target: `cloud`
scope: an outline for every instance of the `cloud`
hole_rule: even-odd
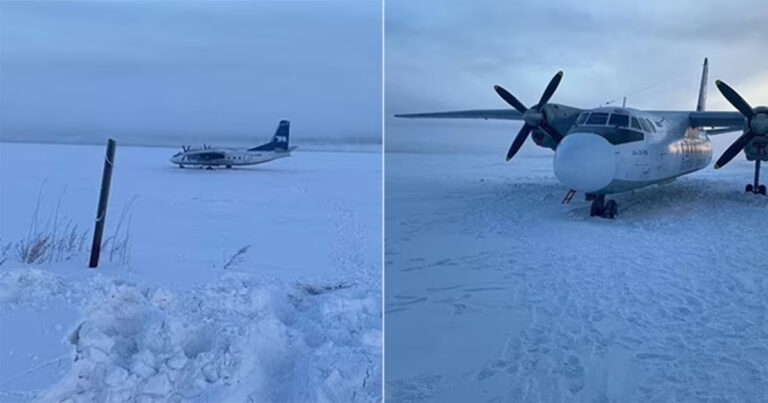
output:
[[[493,84],[502,84],[527,104],[535,102],[554,73],[562,68],[566,76],[552,101],[587,108],[630,94],[629,105],[637,108],[686,110],[694,107],[703,58],[710,57],[710,77],[722,79],[734,85],[765,86],[764,72],[768,70],[768,55],[763,50],[768,31],[764,14],[748,11],[762,9],[761,0],[745,0],[733,7],[724,7],[718,2],[686,0],[677,2],[658,0],[631,3],[602,0],[588,2],[572,0],[547,2],[531,1],[418,1],[391,0],[386,2],[386,141],[390,149],[449,148],[467,150],[499,150],[501,156],[519,128],[516,122],[449,121],[418,123],[391,118],[394,113],[463,109],[508,107],[492,90]],[[711,82],[709,97],[711,108],[730,109]],[[768,94],[744,90],[753,104],[768,104]],[[542,152],[527,145],[523,152]]]
[[[288,2],[182,1],[3,1],[0,5],[0,109],[3,114],[0,129],[3,138],[36,140],[41,137],[69,141],[73,138],[98,141],[109,135],[135,142],[166,143],[180,139],[213,141],[217,138],[254,140],[255,136],[268,136],[279,119],[292,119],[296,140],[327,139],[352,139],[356,141],[378,141],[381,133],[381,3],[376,1],[294,1]]]

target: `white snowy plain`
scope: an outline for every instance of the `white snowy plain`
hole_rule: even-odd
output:
[[[560,204],[567,190],[554,179],[551,156],[519,157],[506,164],[502,155],[412,154],[387,153],[385,176],[385,360],[386,400],[393,402],[571,402],[696,401],[760,402],[768,397],[768,197],[744,193],[744,185],[752,181],[753,165],[740,156],[721,170],[706,169],[664,185],[614,196],[620,206],[618,219],[589,218],[589,205],[579,193],[570,204]]]
[[[0,268],[0,402],[364,402],[381,400],[381,146],[344,152],[296,151],[292,157],[262,165],[229,170],[178,169],[167,161],[178,150],[118,146],[105,237],[115,234],[122,210],[128,210],[120,232],[130,235],[128,263],[118,262],[105,249],[99,269],[88,269],[86,252],[73,258],[29,266],[18,263],[12,246]],[[104,157],[104,146],[0,143],[0,243],[15,243],[32,233],[71,220],[81,230],[92,229]],[[230,265],[226,263],[244,245],[250,248]]]

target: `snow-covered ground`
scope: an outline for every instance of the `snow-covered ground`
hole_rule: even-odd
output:
[[[385,355],[386,397],[395,402],[494,402],[765,401],[768,391],[768,198],[742,192],[752,178],[752,164],[739,157],[721,170],[706,169],[666,185],[616,196],[621,214],[615,221],[589,217],[589,205],[579,193],[570,204],[560,204],[567,191],[553,176],[550,157],[518,157],[506,164],[502,155],[420,154],[386,154]]]
[[[105,236],[127,241],[128,253],[104,251],[99,270],[87,269],[87,252],[68,260],[55,250],[50,255],[55,261],[30,266],[18,263],[15,244],[38,232],[53,233],[77,225],[77,233],[92,230],[104,153],[104,146],[0,143],[0,245],[11,244],[0,267],[0,401],[104,402],[142,401],[241,402],[301,401],[336,402],[379,400],[381,392],[381,146],[360,146],[344,152],[296,151],[292,157],[257,166],[228,170],[180,169],[169,164],[167,158],[178,150],[118,146]],[[232,259],[245,246],[244,254]]]

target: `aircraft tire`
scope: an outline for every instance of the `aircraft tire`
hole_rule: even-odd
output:
[[[764,185],[760,185],[758,189],[758,193],[764,195],[766,195],[766,186]]]
[[[603,210],[602,206],[601,206],[593,200],[590,211],[590,216],[593,217],[598,216],[602,216]]]
[[[747,184],[745,188],[745,192],[754,192],[754,189],[752,184]]]
[[[617,213],[618,209],[618,205],[616,201],[614,200],[609,200],[605,205],[603,217],[606,218],[610,219],[614,219]]]

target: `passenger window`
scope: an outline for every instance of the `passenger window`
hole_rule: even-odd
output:
[[[608,114],[606,113],[591,113],[587,121],[588,126],[589,125],[605,125],[608,119]]]
[[[609,124],[610,126],[623,127],[625,128],[629,126],[629,117],[628,115],[620,114],[612,114],[610,117]]]
[[[582,125],[586,121],[589,114],[587,113],[583,113],[579,115],[579,116],[576,123],[578,125]]]
[[[638,130],[642,130],[642,128],[637,118],[633,117],[631,119],[631,127]]]

